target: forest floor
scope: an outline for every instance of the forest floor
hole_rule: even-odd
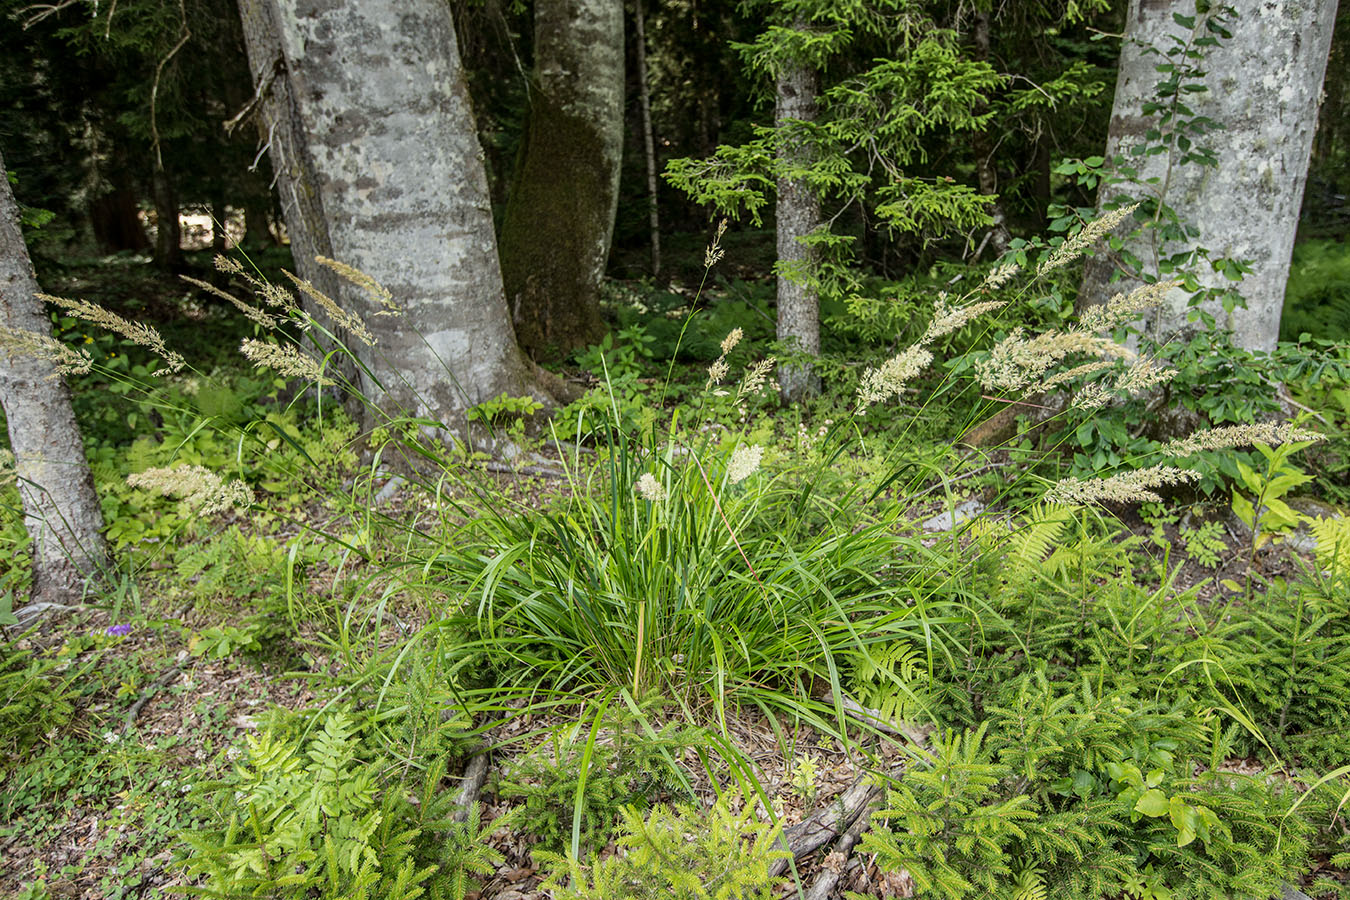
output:
[[[312,633],[309,665],[288,669],[288,661],[235,653],[213,658],[190,652],[194,636],[213,624],[249,615],[252,601],[221,596],[206,605],[183,604],[166,581],[163,594],[143,593],[133,626],[123,634],[114,626],[128,617],[102,606],[46,618],[17,642],[16,649],[59,655],[71,670],[96,665],[98,689],[85,691],[72,722],[12,765],[0,769],[0,896],[39,900],[44,897],[93,900],[167,896],[164,891],[184,888],[181,833],[201,825],[200,812],[188,798],[194,787],[220,778],[240,755],[244,737],[257,734],[278,714],[320,707],[340,691],[323,673],[330,667]],[[782,824],[788,828],[828,808],[877,766],[838,741],[806,730],[789,758],[763,715],[738,713],[729,720],[729,734],[736,747],[752,762]],[[498,777],[574,722],[561,714],[510,719],[482,736],[495,749],[483,802],[485,821],[503,814],[520,801],[494,795]],[[533,900],[547,896],[540,887],[544,876],[530,852],[536,837],[528,820],[492,836],[503,860],[467,900]],[[809,886],[823,865],[846,866],[838,888],[878,897],[912,897],[913,882],[856,855],[844,861],[819,852],[802,861],[795,876]],[[1173,581],[1178,590],[1196,587],[1200,597],[1215,596],[1221,580],[1243,577],[1249,564],[1239,523],[1226,525],[1226,548],[1215,565],[1184,559]],[[540,508],[567,492],[566,482],[542,477],[499,475],[494,480],[504,495]],[[1310,563],[1295,541],[1262,548],[1257,561],[1263,578],[1290,577]],[[699,801],[709,804],[718,791],[690,756],[687,772]],[[945,530],[943,503],[934,501],[913,510],[913,521]],[[905,756],[899,744],[878,743],[880,759],[901,772]],[[397,490],[387,499],[383,510],[395,516],[415,514]],[[1262,765],[1252,757],[1230,757],[1226,771],[1256,773]],[[409,633],[425,624],[426,609],[403,612]],[[808,791],[798,785],[802,758],[810,759],[813,773]],[[1163,525],[1165,538],[1179,548],[1185,546],[1177,524]],[[1155,532],[1135,516],[1132,530],[1142,542]],[[333,572],[314,571],[312,583],[331,582]],[[946,539],[942,530],[932,530],[928,542]],[[909,733],[923,741],[930,726]],[[245,519],[230,523],[250,530]]]

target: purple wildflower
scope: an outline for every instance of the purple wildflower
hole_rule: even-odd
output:
[[[133,627],[129,624],[119,624],[108,626],[105,630],[105,634],[113,636],[125,636],[131,633]]]

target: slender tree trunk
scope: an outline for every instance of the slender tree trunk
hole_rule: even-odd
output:
[[[1147,233],[1127,244],[1149,272],[1156,273],[1159,259],[1194,246],[1207,247],[1211,255],[1251,261],[1253,270],[1238,286],[1248,305],[1227,315],[1221,308],[1209,310],[1232,331],[1236,345],[1253,350],[1273,350],[1278,334],[1283,300],[1337,4],[1335,0],[1291,0],[1277,5],[1259,0],[1231,0],[1240,17],[1231,25],[1232,38],[1209,50],[1204,63],[1207,92],[1186,94],[1184,100],[1197,114],[1211,117],[1225,127],[1193,140],[1214,149],[1218,167],[1180,163],[1180,152],[1133,157],[1131,150],[1146,143],[1146,131],[1159,126],[1157,118],[1143,115],[1143,103],[1155,98],[1160,56],[1145,53],[1145,48],[1169,49],[1175,40],[1188,41],[1192,33],[1172,18],[1194,14],[1192,0],[1130,0],[1106,155],[1124,154],[1144,185],[1152,177],[1167,190],[1163,200],[1200,233],[1187,245],[1154,246]],[[1123,286],[1108,283],[1115,261],[1101,253],[1088,266],[1079,303],[1103,302]],[[1165,340],[1186,329],[1185,297],[1178,291],[1171,304],[1160,310],[1150,324],[1156,339]],[[1137,184],[1104,188],[1103,205],[1124,192],[1141,193]],[[1226,286],[1221,275],[1206,270],[1194,273],[1208,286]]]
[[[80,600],[88,583],[101,573],[106,564],[106,549],[101,533],[103,520],[68,391],[50,362],[0,352],[0,405],[5,413],[27,528],[33,541],[33,600],[68,604]],[[36,295],[38,287],[19,225],[17,207],[0,158],[0,324],[6,329],[50,335],[51,323]]]
[[[98,197],[91,205],[89,213],[92,229],[96,240],[103,251],[109,253],[124,251],[142,251],[148,249],[150,244],[140,220],[136,193],[125,183],[128,179],[118,179],[124,183],[116,184],[113,190]]]
[[[500,235],[502,276],[518,339],[534,357],[553,356],[594,341],[600,333],[599,288],[608,258],[616,213],[623,140],[624,55],[622,0],[538,0],[535,7],[535,62],[528,123],[508,198]]]
[[[228,215],[228,210],[223,197],[216,197],[211,206],[212,224],[212,248],[214,253],[223,254],[227,247],[228,237],[226,227]]]
[[[817,253],[801,240],[822,224],[819,196],[801,181],[780,177],[777,182],[776,216],[777,272],[777,336],[780,341],[812,356],[819,354],[820,345]],[[792,134],[794,122],[813,122],[817,116],[818,73],[807,65],[788,65],[777,75],[775,123],[780,138],[779,157],[783,162],[799,162],[806,149]],[[778,368],[778,381],[784,401],[796,402],[819,392],[819,380],[808,364]]]
[[[249,196],[244,201],[245,233],[245,243],[252,247],[263,247],[275,244],[275,239],[271,231],[269,220],[269,213],[270,203],[268,198]]]
[[[320,0],[239,0],[254,78],[266,87],[260,132],[268,142],[296,263],[300,273],[348,309],[362,314],[379,342],[371,349],[349,340],[372,374],[362,376],[363,393],[384,412],[432,417],[454,432],[467,434],[466,408],[503,394],[528,395],[550,404],[555,400],[517,349],[502,289],[484,167],[448,4],[438,0],[368,0],[334,5]],[[390,289],[403,314],[375,317],[369,299],[313,261],[318,253],[357,266]]]
[[[646,51],[644,5],[643,0],[635,0],[636,54],[644,149],[647,172],[647,182],[649,202],[649,227],[653,276],[659,276],[661,269],[661,257],[657,170],[652,122]]]
[[[167,271],[181,268],[183,262],[179,216],[178,198],[174,184],[166,171],[156,167],[152,177],[153,198],[156,210],[157,225],[154,257],[155,263],[159,268]]]
[[[981,195],[996,197],[998,190],[997,170],[994,163],[995,141],[989,126],[975,130],[973,138],[978,188]],[[989,238],[994,255],[999,257],[1007,250],[1011,237],[1003,204],[995,198],[989,209],[993,222]],[[990,56],[990,12],[978,9],[973,15],[973,36],[975,59],[986,63]],[[982,101],[975,111],[976,115],[987,113],[987,104]]]

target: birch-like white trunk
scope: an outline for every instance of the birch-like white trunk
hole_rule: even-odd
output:
[[[535,65],[529,96],[530,108],[526,134],[518,157],[501,228],[501,261],[507,299],[520,343],[535,356],[556,355],[597,340],[602,330],[598,294],[609,256],[617,204],[623,145],[624,74],[623,0],[537,0],[535,7]]]
[[[335,4],[321,0],[238,0],[256,84],[265,88],[260,131],[269,147],[299,273],[348,307],[364,314],[379,343],[371,350],[354,345],[383,388],[363,375],[363,392],[386,413],[429,417],[460,433],[466,432],[465,409],[504,393],[553,402],[517,348],[503,293],[485,171],[448,3],[438,0],[365,0]],[[312,261],[315,253],[332,257],[366,272],[389,288],[404,314],[378,317],[361,292],[343,284]]]
[[[33,540],[33,600],[69,604],[80,600],[88,583],[100,575],[108,560],[102,535],[103,519],[68,390],[50,362],[0,352],[0,405],[5,413],[27,530]],[[17,206],[0,158],[0,323],[7,329],[50,335],[51,323],[36,295],[38,287],[19,223]]]
[[[779,341],[813,356],[820,352],[820,333],[817,253],[801,240],[821,225],[820,201],[818,195],[799,179],[780,177],[777,181],[775,216],[777,255],[777,336]],[[815,69],[802,65],[788,65],[781,70],[776,79],[775,124],[783,138],[778,151],[781,164],[790,167],[802,163],[807,149],[792,137],[792,122],[812,122],[816,119],[819,76]],[[778,381],[783,400],[793,402],[815,395],[819,389],[819,379],[808,365],[779,366]]]
[[[1158,259],[1196,246],[1208,248],[1211,256],[1250,260],[1253,269],[1237,287],[1248,305],[1227,315],[1220,307],[1207,310],[1232,331],[1236,345],[1253,350],[1272,350],[1278,337],[1281,312],[1337,5],[1336,0],[1230,0],[1240,17],[1228,25],[1232,38],[1206,50],[1204,92],[1186,94],[1182,99],[1194,112],[1222,123],[1225,128],[1194,140],[1215,150],[1218,167],[1178,163],[1180,153],[1132,156],[1131,149],[1146,143],[1145,132],[1158,126],[1157,118],[1143,116],[1143,103],[1157,99],[1155,87],[1165,77],[1154,68],[1166,59],[1145,49],[1167,50],[1192,33],[1174,20],[1173,14],[1193,15],[1193,0],[1130,0],[1106,155],[1124,154],[1144,185],[1153,177],[1182,221],[1200,232],[1190,243],[1155,247],[1146,235],[1126,245],[1155,274]],[[1099,303],[1133,284],[1107,284],[1115,263],[1101,254],[1088,265],[1080,303]],[[1179,290],[1148,324],[1153,335],[1162,341],[1187,330],[1185,296]],[[1204,266],[1197,274],[1206,286],[1223,287],[1233,284]],[[1149,188],[1128,184],[1103,190],[1103,204],[1124,191],[1138,195]]]

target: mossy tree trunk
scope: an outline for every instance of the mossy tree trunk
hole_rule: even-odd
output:
[[[820,351],[818,254],[804,239],[821,225],[820,197],[811,187],[789,175],[778,177],[775,209],[777,260],[777,336],[779,341],[802,353],[815,357]],[[804,64],[788,63],[777,73],[775,120],[780,142],[778,153],[783,168],[789,171],[806,163],[803,155],[809,153],[809,145],[794,134],[794,123],[810,123],[816,120],[819,74],[814,68]],[[777,371],[782,400],[795,402],[819,393],[820,381],[809,365],[782,365]]]
[[[368,425],[385,415],[412,415],[433,419],[454,433],[467,434],[466,409],[499,395],[532,396],[550,406],[555,399],[517,348],[503,293],[484,166],[448,4],[437,0],[373,0],[338,5],[316,0],[239,0],[254,78],[263,95],[259,131],[269,148],[298,270],[347,309],[363,314],[378,342],[372,349],[349,341],[369,373],[362,372],[362,393],[378,408]],[[314,262],[316,254],[331,257],[361,269],[387,286],[403,314],[375,317],[369,299]]]
[[[49,362],[0,351],[0,405],[5,413],[26,526],[33,542],[34,601],[72,603],[80,600],[88,583],[100,575],[108,562],[102,534],[103,519],[68,390]],[[36,295],[38,287],[19,223],[18,210],[0,158],[0,323],[5,329],[50,335],[51,323]]]
[[[1159,244],[1150,239],[1151,230],[1127,241],[1126,248],[1141,260],[1147,274],[1157,274],[1159,259],[1197,246],[1208,248],[1211,256],[1250,261],[1253,270],[1236,286],[1246,299],[1247,309],[1210,309],[1216,320],[1231,329],[1236,345],[1253,350],[1272,350],[1277,340],[1285,287],[1297,226],[1337,5],[1336,0],[1231,1],[1239,16],[1227,25],[1233,37],[1205,50],[1203,91],[1185,93],[1183,100],[1196,115],[1210,117],[1223,127],[1191,139],[1214,150],[1218,166],[1182,163],[1182,150],[1137,156],[1131,151],[1156,142],[1147,133],[1159,127],[1158,116],[1144,115],[1144,103],[1157,101],[1157,84],[1168,76],[1154,68],[1166,60],[1149,49],[1164,52],[1191,39],[1193,31],[1173,18],[1194,15],[1193,0],[1130,0],[1106,151],[1108,161],[1120,153],[1137,172],[1131,183],[1104,188],[1101,201],[1104,206],[1126,192],[1138,196],[1153,181],[1183,223],[1199,231],[1187,244]],[[1109,283],[1118,261],[1103,252],[1088,263],[1079,305],[1104,302],[1114,293],[1134,285]],[[1166,340],[1187,329],[1186,295],[1179,291],[1148,323],[1155,339]],[[1223,276],[1202,265],[1196,274],[1207,287],[1227,287]]]
[[[536,358],[556,356],[596,340],[601,332],[599,289],[608,259],[616,211],[623,140],[624,61],[622,0],[538,0],[535,9],[535,58],[527,131],[518,157],[501,229],[500,242],[502,273],[513,323],[522,346]]]

